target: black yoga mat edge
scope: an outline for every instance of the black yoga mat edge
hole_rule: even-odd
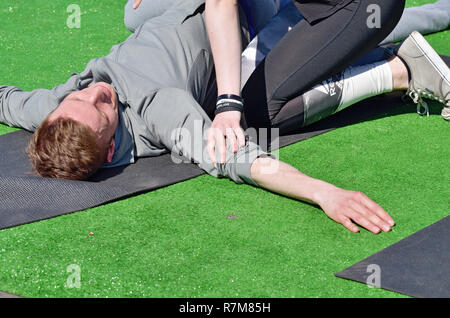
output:
[[[394,264],[400,260],[407,262],[412,260],[400,257],[398,249],[408,252],[408,245],[415,246],[427,241],[422,238],[432,236],[432,233],[443,229],[441,228],[449,229],[447,235],[449,237],[450,229],[450,214],[418,231],[375,253],[352,265],[334,274],[336,277],[367,285],[367,278],[372,272],[368,270],[368,266],[372,264],[377,264],[376,259],[386,261],[382,266]],[[417,286],[411,285],[405,279],[405,284],[399,286],[398,281],[392,281],[392,277],[388,278],[387,284],[383,278],[383,268],[381,268],[381,284],[380,288],[412,297],[421,298],[431,297],[446,298],[450,297],[450,284],[446,290],[442,292],[446,295],[439,295],[428,290],[422,289],[417,290]],[[415,269],[411,270],[406,266],[402,268],[397,269],[404,274],[406,270],[413,274]],[[430,272],[434,273],[438,270],[438,266],[435,268],[430,268]],[[446,245],[449,252],[450,254],[450,241]],[[412,258],[419,255],[409,252]],[[424,262],[423,254],[418,261]],[[443,278],[450,282],[450,277]],[[423,271],[421,274],[426,275]]]

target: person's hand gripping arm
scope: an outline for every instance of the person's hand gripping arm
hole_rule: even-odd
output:
[[[244,133],[240,125],[241,116],[243,108],[242,100],[239,100],[240,96],[241,70],[241,53],[242,49],[238,9],[238,0],[206,0],[205,15],[207,28],[214,60],[216,72],[218,91],[218,106],[216,110],[216,115],[208,134],[207,150],[212,161],[216,166],[216,159],[215,152],[217,147],[220,155],[219,159],[222,164],[225,160],[226,146],[227,141],[235,154],[239,147],[245,146],[245,138]],[[233,107],[228,107],[230,104],[239,107],[242,103],[242,110],[234,110]]]

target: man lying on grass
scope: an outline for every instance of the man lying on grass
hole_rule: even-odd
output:
[[[99,169],[133,163],[136,157],[156,156],[169,152],[182,155],[213,176],[230,178],[237,183],[246,183],[294,198],[318,204],[329,217],[354,232],[359,232],[354,222],[375,233],[390,230],[395,223],[388,213],[362,193],[342,189],[323,181],[312,178],[266,153],[256,144],[246,139],[245,146],[228,145],[224,160],[216,152],[216,163],[209,160],[205,137],[215,110],[216,88],[214,84],[213,62],[204,22],[202,0],[179,2],[164,14],[146,22],[124,42],[112,48],[108,56],[90,61],[83,73],[72,75],[67,82],[50,90],[41,89],[25,92],[16,87],[0,85],[0,122],[35,132],[30,141],[27,151],[36,173],[43,177],[86,180]],[[388,60],[348,69],[335,78],[342,90],[337,98],[316,101],[322,110],[326,101],[336,111],[367,97],[397,89],[423,90],[423,85],[430,85],[437,98],[449,105],[449,83],[440,73],[449,71],[436,57],[436,53],[424,43],[420,44],[438,65],[435,69],[428,58],[412,59],[408,56],[416,56],[419,49],[414,38],[409,38],[398,52],[410,65],[411,77],[409,85],[407,67],[397,56]],[[313,112],[315,100],[308,97],[308,108]],[[424,81],[420,74],[428,75]]]

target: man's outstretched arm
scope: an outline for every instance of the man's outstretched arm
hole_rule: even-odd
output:
[[[386,232],[395,224],[393,220],[384,209],[370,199],[364,193],[345,190],[323,181],[309,177],[293,167],[285,163],[269,157],[262,158],[260,157],[254,161],[251,167],[251,177],[258,185],[268,190],[296,199],[319,205],[330,218],[343,225],[354,233],[359,232],[358,228],[353,222],[360,225],[374,233],[379,233],[381,229]]]
[[[12,86],[0,85],[0,123],[16,127],[25,129],[32,132],[36,130],[43,120],[56,108],[69,93],[79,89],[79,83],[81,83],[81,77],[78,75],[74,75],[65,83],[57,86],[52,89],[36,89],[32,91],[23,91],[18,87]]]

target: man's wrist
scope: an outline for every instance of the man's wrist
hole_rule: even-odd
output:
[[[337,189],[337,187],[331,184],[321,180],[317,180],[317,182],[312,193],[312,195],[311,199],[316,203],[319,205],[323,205],[322,204],[329,196],[331,192]]]

